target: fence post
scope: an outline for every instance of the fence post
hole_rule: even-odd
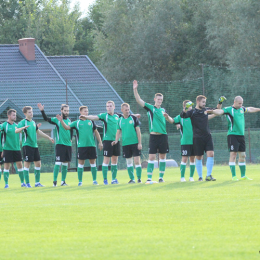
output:
[[[205,92],[204,79],[204,66],[205,65],[201,64],[202,68],[202,82],[203,94],[205,97]]]
[[[248,128],[248,133],[249,147],[249,162],[251,163],[252,162],[251,153],[251,146],[250,133],[250,128]]]

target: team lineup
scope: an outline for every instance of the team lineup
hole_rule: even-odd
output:
[[[5,188],[9,188],[9,170],[12,163],[16,163],[18,172],[22,187],[31,188],[29,173],[30,164],[34,162],[35,187],[43,187],[40,181],[41,160],[37,142],[37,134],[55,144],[55,163],[53,173],[53,187],[57,186],[58,175],[61,167],[61,186],[67,186],[66,179],[68,168],[68,164],[71,160],[72,154],[72,138],[73,130],[77,131],[76,135],[78,151],[77,157],[78,161],[78,186],[82,186],[85,160],[89,160],[94,185],[98,185],[96,161],[97,155],[96,139],[98,143],[98,149],[103,150],[102,172],[104,185],[108,185],[108,167],[110,162],[112,175],[111,184],[119,184],[117,177],[117,169],[118,157],[122,153],[119,142],[121,138],[123,155],[126,160],[128,174],[130,179],[128,183],[142,183],[141,151],[142,147],[141,133],[139,123],[140,114],[130,114],[130,105],[126,103],[121,104],[121,113],[115,113],[115,103],[109,100],[106,104],[106,112],[95,116],[89,115],[88,106],[80,106],[79,111],[79,119],[73,122],[69,119],[69,105],[61,104],[61,114],[54,117],[48,117],[45,112],[44,107],[41,103],[37,104],[44,120],[55,126],[55,140],[40,130],[41,123],[37,125],[33,119],[33,109],[29,105],[22,108],[25,118],[16,125],[16,110],[10,108],[7,112],[7,121],[0,125],[1,136],[0,151],[4,168],[3,176],[5,184]],[[133,91],[137,103],[147,111],[150,135],[149,144],[149,158],[147,168],[147,184],[158,183],[152,180],[156,156],[158,152],[159,160],[159,183],[164,182],[164,177],[166,166],[166,156],[169,151],[168,137],[166,129],[166,121],[172,124],[176,124],[181,133],[181,162],[180,166],[181,182],[185,182],[186,163],[190,161],[190,172],[189,181],[194,181],[195,167],[199,176],[198,181],[203,181],[203,167],[202,160],[205,152],[207,156],[206,166],[207,170],[206,181],[217,181],[212,175],[214,160],[214,145],[209,127],[208,120],[218,116],[225,115],[228,123],[227,143],[230,154],[229,163],[233,181],[239,180],[236,174],[236,159],[238,154],[238,163],[241,174],[241,180],[251,180],[246,174],[246,164],[245,123],[244,114],[259,112],[260,108],[248,107],[243,107],[243,98],[240,96],[234,97],[234,105],[222,108],[222,103],[227,99],[222,95],[215,109],[206,108],[206,97],[202,95],[197,96],[195,109],[191,100],[186,100],[182,102],[183,109],[181,113],[173,118],[162,108],[163,94],[156,93],[154,99],[154,105],[147,103],[141,99],[138,93],[138,83],[135,79],[133,83]],[[103,124],[103,139],[102,141],[95,122],[101,120]],[[22,153],[20,146],[20,132],[22,136]],[[136,170],[136,179],[134,172],[134,165]]]

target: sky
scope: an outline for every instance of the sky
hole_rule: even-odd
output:
[[[72,5],[73,5],[77,2],[81,3],[80,4],[80,9],[84,16],[84,12],[86,14],[88,10],[89,5],[90,5],[96,1],[94,0],[72,0]]]

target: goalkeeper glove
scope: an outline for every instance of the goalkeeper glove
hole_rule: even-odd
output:
[[[194,105],[195,104],[191,102],[187,102],[185,106],[185,110],[188,110],[189,108],[190,107]]]
[[[219,99],[219,104],[221,104],[227,99],[223,96],[221,96]]]

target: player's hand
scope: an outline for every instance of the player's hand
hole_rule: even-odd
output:
[[[38,126],[36,127],[40,128],[42,124],[40,123],[36,125]]]
[[[178,131],[181,127],[180,124],[177,124],[176,127]]]
[[[138,150],[142,150],[142,144],[140,143],[138,143]]]
[[[64,119],[63,118],[61,115],[57,114],[56,117],[60,122]]]
[[[210,109],[205,111],[209,114],[213,114],[213,109]]]
[[[102,142],[98,144],[99,150],[102,151],[103,147],[103,143]]]
[[[135,115],[138,119],[142,116],[140,114],[135,114]]]
[[[113,146],[117,144],[117,141],[114,141],[110,144]]]
[[[83,120],[87,120],[85,115],[81,115],[80,114],[79,119]]]
[[[221,96],[219,99],[219,104],[222,104],[226,99],[226,97],[225,96]]]
[[[133,89],[137,89],[138,87],[138,83],[135,79],[133,82]]]
[[[40,103],[37,104],[37,105],[40,111],[43,111],[44,109],[44,105],[43,105]]]
[[[187,102],[185,106],[185,110],[187,110],[192,106],[195,104],[191,102]]]
[[[54,144],[55,142],[53,138],[48,139]]]
[[[169,117],[169,115],[165,112],[164,111],[163,115],[167,120]]]
[[[31,126],[24,126],[23,129],[26,129]]]

